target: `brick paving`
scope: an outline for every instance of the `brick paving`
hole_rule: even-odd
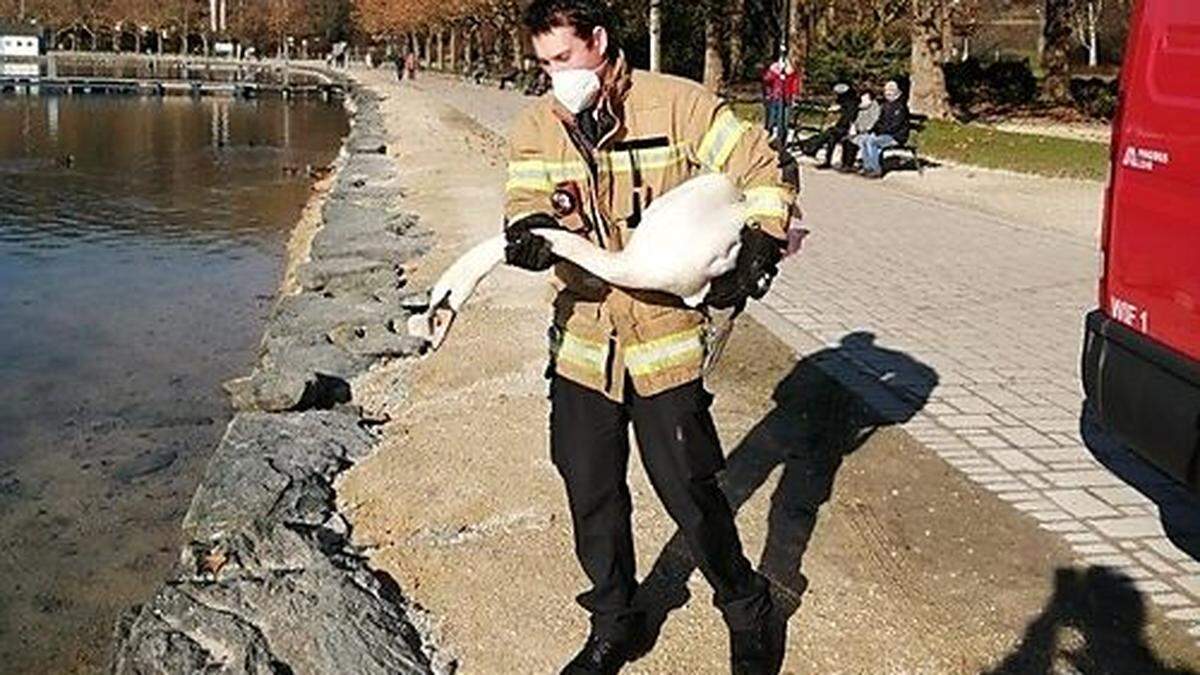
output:
[[[1033,525],[1057,534],[1074,549],[1081,564],[1110,566],[1124,573],[1171,618],[1184,623],[1191,634],[1200,637],[1200,502],[1146,465],[1084,418],[1078,368],[1085,313],[1094,306],[1098,260],[1090,223],[1038,222],[1025,203],[1020,217],[1006,217],[914,194],[910,177],[895,176],[879,183],[807,170],[803,197],[807,226],[814,231],[801,255],[785,262],[770,294],[749,312],[802,355],[833,349],[830,373],[849,386],[883,419],[898,424],[956,469],[1007,502]],[[430,77],[417,85],[441,93],[456,107],[501,135],[525,98]],[[1005,184],[1023,180],[1046,195],[1045,180],[1004,177]],[[978,189],[987,190],[986,174]]]

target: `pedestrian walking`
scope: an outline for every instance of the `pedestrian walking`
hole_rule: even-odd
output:
[[[415,52],[409,51],[405,57],[405,72],[409,80],[415,79],[418,67],[418,61]]]
[[[771,604],[766,581],[746,559],[729,504],[716,480],[725,460],[710,411],[712,397],[701,382],[710,310],[687,308],[677,296],[613,287],[572,265],[558,263],[546,239],[531,231],[539,227],[561,227],[579,233],[606,250],[621,250],[652,198],[703,172],[725,172],[745,191],[750,213],[736,270],[715,280],[706,301],[710,308],[737,308],[766,292],[785,247],[795,188],[783,182],[777,156],[764,131],[743,124],[725,103],[696,83],[630,68],[615,39],[614,20],[604,0],[533,0],[524,17],[539,62],[550,77],[553,96],[535,102],[516,119],[511,132],[506,197],[506,262],[534,272],[554,268],[558,289],[550,334],[550,458],[564,482],[572,519],[576,556],[592,587],[576,599],[591,616],[590,636],[562,673],[615,673],[644,648],[645,616],[631,604],[637,587],[627,476],[630,424],[656,493],[683,534],[731,633],[731,671],[741,674],[771,673],[766,634]]]

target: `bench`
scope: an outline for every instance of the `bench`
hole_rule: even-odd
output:
[[[919,135],[927,126],[929,119],[927,115],[910,112],[908,117],[909,133],[907,143],[883,149],[880,160],[885,162],[889,154],[903,153],[907,154],[909,159],[919,175],[923,175],[924,164],[919,155]]]

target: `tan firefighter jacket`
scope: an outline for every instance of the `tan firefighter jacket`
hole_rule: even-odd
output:
[[[555,215],[564,227],[585,234],[591,241],[610,250],[620,250],[635,230],[641,212],[658,196],[691,177],[708,172],[724,171],[747,195],[751,224],[783,240],[795,190],[782,181],[777,155],[758,126],[739,120],[725,103],[693,81],[627,68],[621,56],[608,67],[598,113],[616,121],[593,148],[574,129],[574,117],[550,95],[521,112],[511,130],[506,197],[506,224],[539,211]],[[705,312],[685,307],[679,298],[665,293],[637,291],[610,286],[569,262],[555,266],[554,326],[550,330],[551,368],[563,377],[622,401],[627,372],[638,394],[649,396],[698,379],[704,357]]]

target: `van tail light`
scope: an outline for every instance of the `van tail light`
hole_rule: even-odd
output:
[[[1100,254],[1099,259],[1100,268],[1097,287],[1098,305],[1105,314],[1111,316],[1111,310],[1108,299],[1108,269],[1113,212],[1113,202],[1116,191],[1115,185],[1119,178],[1124,133],[1124,119],[1126,87],[1124,77],[1122,78],[1112,125],[1112,133],[1110,143],[1110,160],[1109,179],[1104,194],[1103,213],[1099,241]]]

